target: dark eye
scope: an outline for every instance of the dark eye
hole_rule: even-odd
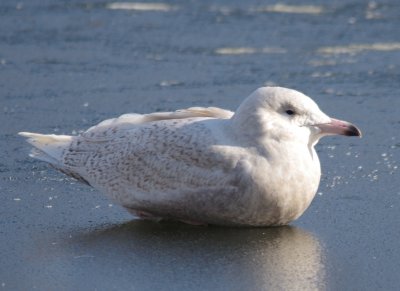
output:
[[[296,113],[294,111],[289,109],[290,110],[286,110],[286,114],[290,115],[294,115]]]

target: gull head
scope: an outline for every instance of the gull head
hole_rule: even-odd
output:
[[[330,117],[320,110],[317,104],[309,97],[298,91],[291,89],[279,87],[261,87],[253,92],[239,107],[234,116],[233,120],[245,135],[260,138],[276,139],[280,141],[291,141],[305,143],[309,145],[315,145],[321,137],[328,135],[361,136],[361,131],[354,125],[348,122]]]

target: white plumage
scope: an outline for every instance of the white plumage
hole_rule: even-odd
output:
[[[361,135],[360,131],[350,123],[328,118],[310,98],[294,90],[277,87],[263,87],[255,91],[243,102],[235,113],[214,107],[195,107],[178,111],[146,114],[128,114],[102,122],[78,136],[63,136],[22,133],[34,147],[31,156],[49,163],[58,169],[104,192],[135,215],[145,218],[154,219],[162,218],[179,220],[191,223],[231,225],[247,225],[258,226],[286,224],[300,216],[308,206],[316,193],[320,178],[320,165],[314,146],[322,136],[330,134]]]

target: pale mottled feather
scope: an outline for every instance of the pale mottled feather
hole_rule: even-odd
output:
[[[147,114],[126,114],[117,118],[106,120],[75,137],[22,133],[35,148],[32,156],[48,162],[64,172],[101,190],[130,211],[150,217],[172,218],[180,220],[229,225],[274,225],[285,224],[300,216],[309,205],[318,187],[320,175],[319,161],[313,147],[322,135],[313,125],[331,121],[310,98],[294,90],[270,87],[257,89],[241,105],[235,113],[215,107],[193,107],[172,112],[162,112]],[[298,116],[288,118],[285,114],[286,107],[298,110]]]

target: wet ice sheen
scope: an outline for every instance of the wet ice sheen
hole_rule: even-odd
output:
[[[386,44],[399,42],[400,4],[398,0],[370,1],[351,0],[323,1],[318,0],[280,1],[238,0],[220,1],[204,0],[194,1],[132,0],[140,3],[161,3],[180,6],[175,11],[108,9],[106,3],[131,2],[127,0],[83,1],[32,0],[26,1],[0,0],[0,201],[0,289],[9,290],[352,290],[399,290],[400,195],[399,84],[400,50],[373,50],[370,45],[376,43]],[[323,171],[320,192],[307,212],[295,224],[295,230],[267,229],[235,229],[211,227],[192,227],[180,224],[138,222],[116,204],[109,208],[110,200],[41,164],[26,158],[27,148],[14,133],[28,128],[40,132],[50,132],[59,127],[58,134],[80,133],[82,129],[102,120],[129,111],[146,112],[196,106],[210,102],[215,106],[235,109],[245,94],[265,83],[292,87],[311,94],[325,110],[342,118],[350,116],[366,131],[363,141],[339,138],[324,139],[318,148]],[[251,9],[279,3],[323,7],[321,14],[266,12],[252,12]],[[216,55],[216,48],[251,48],[256,51],[265,47],[278,47],[287,50],[284,54],[256,54]],[[344,46],[346,54],[318,53],[318,48]],[[162,80],[180,80],[183,86],[159,86]],[[354,53],[348,46],[361,44],[370,48]],[[343,176],[340,183],[329,189],[334,176]],[[43,208],[56,193],[58,198],[51,201],[52,209]],[[333,72],[330,77],[322,77],[325,72]],[[311,78],[316,71],[321,77]],[[40,60],[60,60],[52,63]],[[323,145],[335,147],[332,151]]]

